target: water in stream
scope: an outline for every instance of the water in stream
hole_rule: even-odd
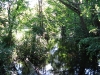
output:
[[[67,72],[63,73],[63,68],[60,69],[62,70],[58,70],[60,71],[55,73],[53,70],[53,68],[51,64],[52,63],[48,63],[46,66],[39,70],[40,75],[70,75],[67,70],[65,71]],[[18,63],[14,66],[16,67],[16,71],[12,71],[12,74],[10,75],[22,75],[22,69],[23,65],[20,63]],[[93,73],[94,71],[90,69],[85,69],[85,75],[93,75]],[[51,55],[53,55],[58,49],[57,45],[55,45],[53,49],[50,51]],[[76,69],[74,73],[74,75],[78,75],[78,69]],[[100,75],[100,73],[96,72],[95,71],[96,75]],[[56,64],[58,61],[56,58],[55,60]],[[35,73],[36,74],[28,74],[31,75],[39,75]],[[100,66],[99,64],[98,66]]]

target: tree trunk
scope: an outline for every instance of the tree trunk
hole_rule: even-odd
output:
[[[83,66],[84,67],[80,67],[79,74],[77,75],[84,75],[85,67]]]
[[[39,6],[39,24],[42,31],[41,30],[40,35],[44,36],[43,35],[43,33],[45,29],[44,30],[43,23],[43,16],[42,5],[42,3],[43,5],[42,0],[38,0]]]
[[[88,37],[89,32],[85,23],[84,20],[83,16],[79,16],[80,20],[80,23],[83,34],[85,38]]]

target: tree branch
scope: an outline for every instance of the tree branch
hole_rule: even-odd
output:
[[[79,15],[80,15],[81,12],[80,12],[79,8],[74,5],[72,4],[74,3],[69,4],[66,2],[62,0],[59,0],[59,1],[70,9]],[[68,0],[68,1],[69,1],[70,0]]]
[[[76,2],[78,1],[73,2],[69,0],[67,0],[68,2],[73,4],[76,5],[85,4],[80,1]]]
[[[77,6],[73,4],[75,2],[72,2],[71,4],[69,0],[63,1],[64,0],[59,0],[60,2],[73,11],[78,14],[78,15],[80,19],[80,23],[82,24],[80,24],[82,31],[83,32],[85,37],[89,36],[88,35],[88,30],[84,20],[83,16],[80,16],[81,12],[78,4],[78,6]]]

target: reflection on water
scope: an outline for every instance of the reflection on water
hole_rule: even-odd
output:
[[[51,63],[48,64],[44,67],[42,67],[44,68],[39,70],[40,75],[70,75],[70,72],[69,74],[68,69],[64,70],[63,71],[63,67],[57,72],[53,71],[53,67],[52,66]],[[21,63],[17,63],[16,65],[15,63],[16,71],[12,71],[12,74],[10,75],[22,75],[22,67],[23,67]],[[94,72],[93,70],[86,68],[85,71],[85,75],[100,75],[100,73],[96,71]],[[74,75],[78,75],[79,69],[76,69],[74,73]],[[36,75],[38,75],[37,73]],[[65,72],[64,73],[64,71],[65,71]]]
[[[50,70],[53,70],[53,66],[52,68],[51,63],[47,64],[44,68],[44,69],[39,70],[40,74],[43,75],[54,75],[52,71]]]
[[[57,71],[58,72],[54,71],[54,70],[51,64],[53,63],[48,63],[46,66],[39,70],[39,73],[40,75],[73,75],[73,74],[70,74],[68,71],[68,69],[64,69],[64,67],[60,67],[62,68]],[[16,71],[12,71],[12,74],[10,75],[22,75],[22,69],[23,65],[20,63],[16,63],[15,66],[16,67]],[[100,73],[97,71],[94,72],[92,69],[86,68],[85,71],[85,75],[95,75],[93,74],[97,75],[100,75]],[[51,51],[50,49],[50,54],[53,55],[54,55],[54,53],[58,50],[57,43]],[[79,69],[75,69],[74,72],[74,75],[77,75],[78,75],[79,71]],[[55,60],[54,58],[54,62],[58,63],[56,62],[58,62],[58,58],[56,58]],[[99,68],[100,66],[100,60],[98,66]],[[34,75],[38,75],[38,74],[34,74]],[[29,75],[30,75],[30,74],[29,73]]]

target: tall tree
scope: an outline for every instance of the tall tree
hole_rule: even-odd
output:
[[[84,71],[87,66],[91,66],[89,64],[93,65],[94,64],[96,65],[93,67],[97,67],[97,59],[95,60],[94,58],[98,58],[97,57],[98,50],[94,51],[96,52],[96,54],[92,56],[93,58],[91,58],[91,54],[92,54],[90,51],[90,47],[91,49],[92,45],[88,44],[90,38],[89,37],[93,37],[92,39],[96,38],[95,37],[90,35],[92,34],[88,32],[92,30],[91,29],[95,28],[92,24],[94,21],[90,20],[94,18],[91,15],[91,8],[93,4],[96,8],[96,10],[98,8],[99,10],[98,6],[96,7],[96,4],[99,5],[100,4],[96,2],[98,1],[93,1],[92,3],[92,0],[91,1],[75,0],[59,0],[59,2],[60,2],[68,8],[65,10],[67,11],[63,11],[69,13],[67,10],[71,9],[69,10],[71,11],[70,14],[70,18],[73,17],[78,21],[80,21],[80,23],[78,22],[77,25],[74,23],[75,20],[73,21],[72,19],[71,22],[72,22],[74,27],[73,29],[74,29],[72,33],[72,30],[69,38],[70,38],[69,40],[68,38],[68,34],[66,39],[65,37],[64,39],[65,45],[62,45],[61,49],[60,47],[59,50],[58,55],[61,56],[61,59],[64,59],[62,58],[64,52],[66,52],[66,54],[65,55],[69,57],[66,59],[71,58],[74,62],[77,61],[74,65],[73,65],[74,67],[76,63],[77,66],[78,64],[80,68],[79,69],[79,75],[85,74],[84,73]],[[67,28],[69,23],[68,22],[69,20],[67,16],[66,19],[68,19],[67,22],[63,20],[62,21],[60,20],[57,21],[65,22],[67,25],[66,24],[66,29],[65,33],[64,31],[60,31],[63,33],[61,34],[66,34],[66,32],[68,32]],[[53,0],[51,4],[54,5],[54,1],[55,3],[56,1],[55,5],[58,7],[56,4],[58,1]],[[73,49],[71,45],[72,45],[72,43],[75,43],[75,46],[78,46],[74,48],[76,49]],[[95,16],[95,23],[99,23],[97,21],[98,18]],[[70,56],[74,56],[73,53],[75,54],[76,58],[77,59],[74,59]],[[74,42],[71,42],[71,38],[75,39],[72,41]],[[63,6],[62,12],[65,8]],[[94,11],[95,12],[94,8],[92,8],[93,11],[92,12]],[[86,43],[87,40],[86,39],[88,38],[88,42]],[[71,60],[67,61],[65,61],[70,63],[72,62],[68,62]],[[94,59],[95,63],[90,63],[93,62]],[[78,52],[78,53],[75,51],[74,50],[77,50]],[[78,61],[77,58],[79,57],[80,57]],[[74,16],[72,16],[73,12],[74,14]],[[98,36],[98,35],[93,34],[93,35]],[[93,46],[95,43],[95,45],[97,44],[92,41],[94,43]],[[80,47],[81,43],[82,45],[80,49]],[[84,40],[84,42],[82,41],[80,40]],[[63,13],[63,12],[61,13],[62,15]],[[95,27],[98,28],[98,26]],[[57,15],[56,18],[57,20]],[[85,63],[87,64],[82,64]],[[94,14],[96,15],[98,14]],[[63,25],[65,25],[64,23]],[[98,25],[100,24],[96,24]],[[71,29],[70,27],[69,29]],[[57,12],[58,14],[58,11]],[[64,19],[64,16],[63,17]]]

